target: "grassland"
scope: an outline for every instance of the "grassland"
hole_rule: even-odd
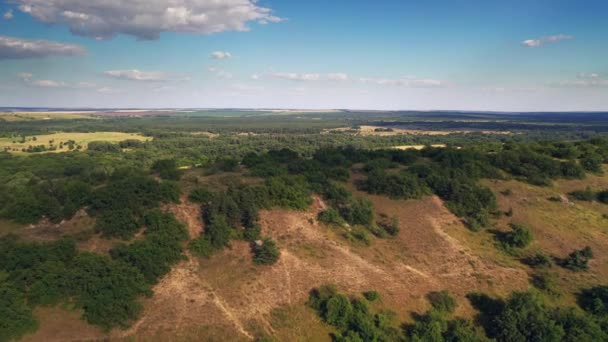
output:
[[[94,117],[90,116],[89,113],[79,112],[71,112],[68,111],[64,112],[0,112],[0,121],[16,122],[25,121],[48,120],[59,120],[82,119],[94,119]]]
[[[29,136],[25,137],[25,142],[22,142],[22,137],[6,138],[0,138],[0,150],[7,150],[9,152],[17,154],[28,154],[22,151],[30,146],[44,145],[49,149],[52,140],[52,146],[57,146],[56,150],[44,152],[64,152],[69,151],[66,142],[71,140],[75,142],[74,146],[80,146],[83,150],[87,148],[88,143],[95,141],[100,141],[117,142],[129,139],[134,139],[142,141],[146,141],[151,139],[140,134],[117,132],[95,132],[89,133],[67,132],[57,132],[59,133]],[[63,148],[58,147],[63,143]]]

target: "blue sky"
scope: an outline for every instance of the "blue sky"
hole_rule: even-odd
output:
[[[601,0],[535,0],[519,1],[428,0],[422,1],[388,0],[369,1],[351,0],[322,1],[252,0],[103,0],[10,0],[0,3],[0,106],[117,107],[245,107],[387,109],[449,109],[517,111],[570,110],[608,110],[608,2]]]

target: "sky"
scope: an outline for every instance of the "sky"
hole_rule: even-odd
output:
[[[0,106],[39,107],[167,108],[290,108],[313,109],[441,110],[542,111],[608,111],[608,0],[596,0],[273,0],[0,0]]]

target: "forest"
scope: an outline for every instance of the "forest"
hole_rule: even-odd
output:
[[[348,112],[328,115],[322,120],[307,120],[307,116],[245,116],[234,118],[203,116],[112,118],[3,122],[0,136],[16,139],[51,133],[110,131],[144,134],[150,140],[93,141],[82,147],[55,152],[35,146],[24,151],[0,151],[0,318],[0,341],[10,341],[35,333],[43,323],[37,313],[40,308],[67,307],[104,334],[131,327],[145,315],[146,304],[155,299],[155,290],[175,268],[194,258],[202,265],[218,262],[246,245],[247,252],[237,262],[256,274],[275,271],[288,258],[294,258],[280,226],[268,227],[272,212],[307,213],[316,202],[324,204],[304,225],[319,227],[333,243],[358,252],[393,243],[409,232],[409,222],[375,203],[386,200],[404,205],[435,197],[466,228],[460,233],[475,239],[491,236],[490,249],[502,262],[530,273],[529,288],[499,294],[473,290],[457,300],[447,289],[429,290],[421,304],[409,319],[381,307],[386,294],[381,287],[356,293],[328,277],[323,283],[310,285],[300,307],[328,329],[327,339],[343,341],[608,341],[608,278],[595,265],[605,251],[589,246],[570,246],[567,254],[530,250],[544,235],[535,230],[533,221],[515,220],[513,209],[501,204],[514,196],[512,188],[497,192],[494,183],[544,191],[564,182],[576,182],[576,187],[560,196],[541,198],[547,205],[568,201],[568,205],[608,212],[608,183],[602,183],[608,158],[608,137],[603,136],[604,126],[574,118],[547,115],[546,120],[558,121],[553,128],[538,130],[529,115],[496,122],[486,121],[490,115],[437,113],[431,121],[420,122],[420,114],[394,112],[369,115]],[[398,134],[383,127],[370,136],[323,130],[371,124],[380,127],[406,126],[421,130],[432,123],[435,130],[469,129],[512,130],[512,134],[455,131],[444,135]],[[178,210],[186,205],[196,208],[197,230],[194,236]],[[584,278],[579,288],[557,289],[555,274]],[[61,232],[51,238],[34,238],[26,232],[43,225],[55,227]],[[83,216],[91,219],[82,232],[61,233],[62,226]],[[249,329],[254,340],[280,340],[269,329]],[[95,238],[111,246],[103,252],[82,247]],[[474,314],[459,316],[463,307],[470,307]],[[573,301],[550,293],[558,290]],[[485,123],[470,124],[475,116]],[[507,222],[501,230],[496,227],[500,220]],[[421,148],[393,148],[420,144]]]

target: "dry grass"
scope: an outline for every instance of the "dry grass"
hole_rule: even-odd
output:
[[[90,133],[61,132],[51,134],[31,136],[26,137],[26,142],[20,143],[21,137],[11,138],[0,138],[0,150],[2,151],[8,148],[11,153],[29,155],[21,150],[30,146],[46,145],[47,149],[50,145],[50,141],[54,141],[53,145],[58,147],[61,142],[65,143],[69,140],[75,141],[77,145],[83,146],[82,149],[86,149],[89,142],[96,141],[100,141],[117,142],[129,139],[134,139],[142,141],[146,141],[152,139],[139,134],[118,132],[96,132]],[[65,152],[69,151],[68,146],[64,145],[62,149],[58,149],[54,151],[48,151],[43,153],[56,152]],[[36,141],[33,141],[33,137],[36,137]]]
[[[79,119],[95,119],[88,113],[64,111],[66,112],[0,112],[0,120],[11,122],[24,121],[47,120],[56,120]]]

